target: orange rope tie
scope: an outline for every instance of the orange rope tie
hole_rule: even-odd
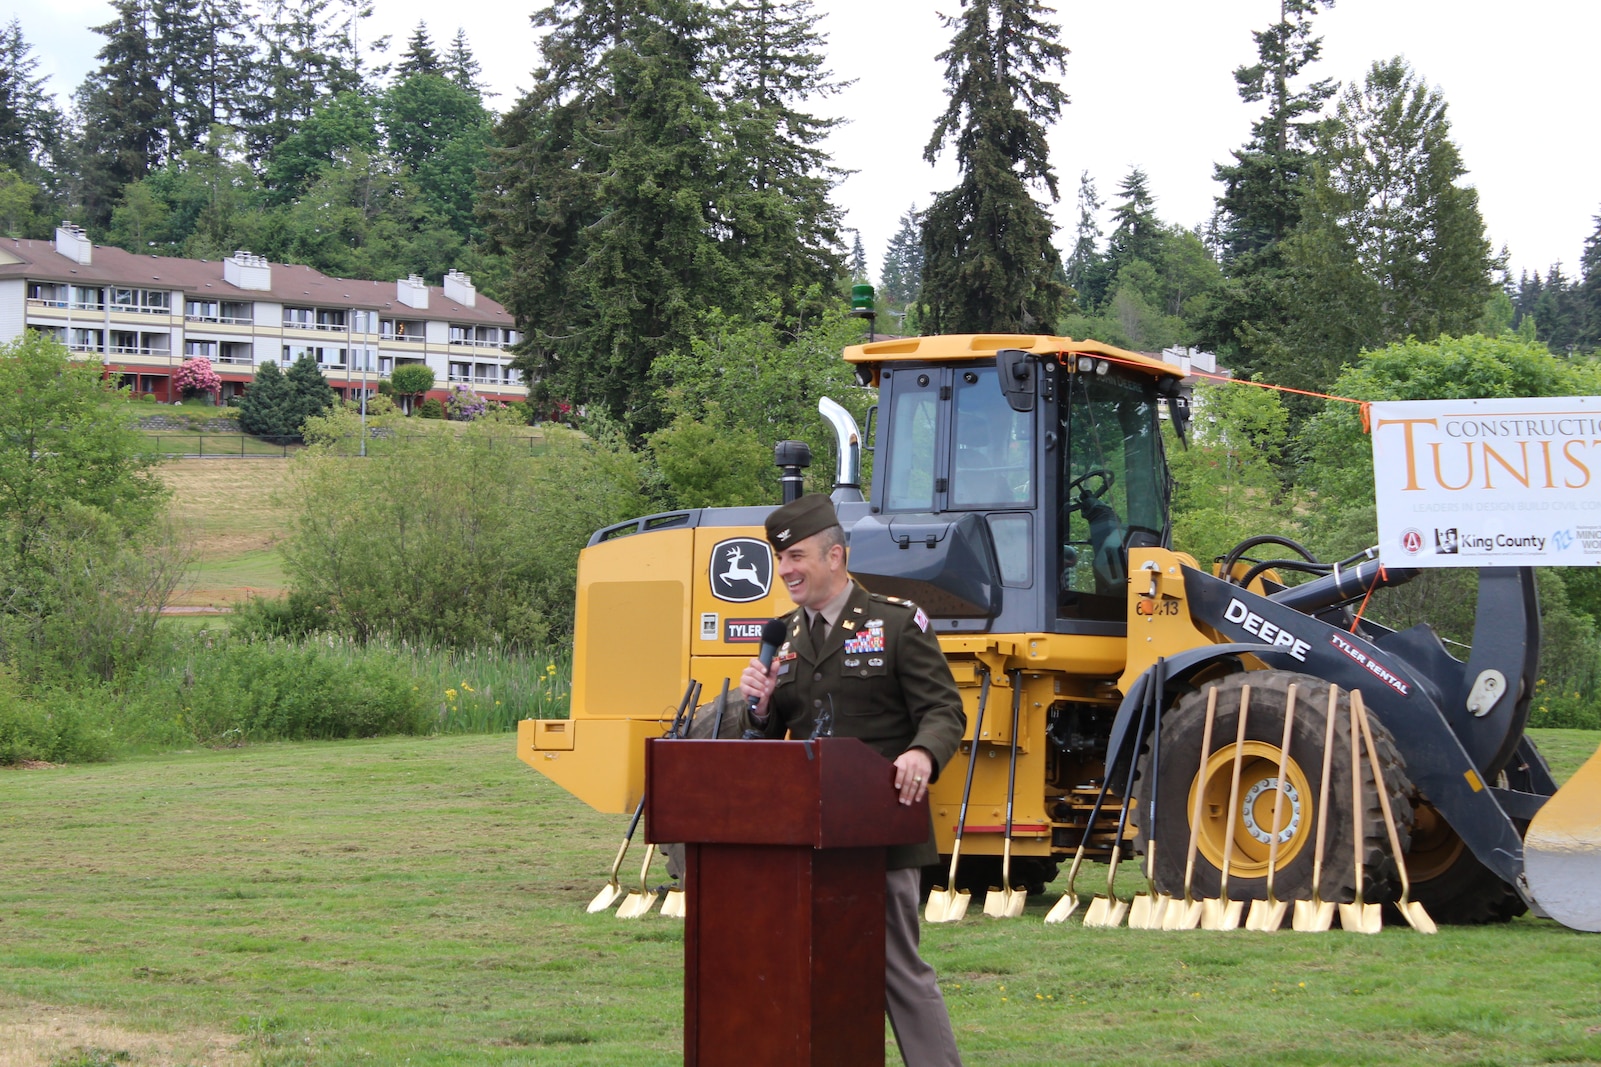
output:
[[[1359,405],[1363,410],[1363,420],[1365,430],[1367,425],[1367,414],[1368,402],[1336,395],[1244,379],[1233,378],[1207,372],[1191,370],[1191,374],[1196,377],[1208,379],[1219,383],[1245,385],[1322,399],[1339,401]]]
[[[1372,594],[1376,589],[1379,583],[1387,579],[1385,567],[1381,564],[1370,585],[1354,618],[1349,632],[1355,634]]]

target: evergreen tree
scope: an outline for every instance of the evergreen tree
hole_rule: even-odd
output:
[[[1582,278],[1577,296],[1581,314],[1582,330],[1579,340],[1579,347],[1586,351],[1594,351],[1601,346],[1601,215],[1594,217],[1595,229],[1586,240],[1581,257]]]
[[[372,11],[358,0],[269,0],[258,23],[259,75],[245,109],[251,159],[262,160],[311,115],[319,103],[337,94],[362,89],[363,77],[357,45],[357,27]]]
[[[1217,165],[1214,174],[1225,190],[1218,199],[1221,249],[1225,263],[1232,264],[1242,256],[1259,255],[1283,239],[1298,224],[1303,179],[1310,175],[1320,112],[1337,87],[1332,79],[1319,80],[1296,91],[1291,82],[1320,57],[1322,40],[1312,35],[1311,20],[1320,8],[1334,7],[1332,0],[1280,0],[1280,20],[1263,31],[1253,31],[1259,60],[1234,72],[1240,98],[1247,103],[1267,102],[1267,112],[1253,124],[1251,138],[1243,149],[1234,151],[1234,163]]]
[[[823,46],[810,0],[733,0],[716,15],[715,45],[722,82],[717,92],[732,147],[725,157],[716,213],[732,231],[724,251],[739,274],[764,279],[763,288],[780,296],[786,317],[793,320],[800,312],[797,293],[829,288],[844,268],[839,212],[829,198],[842,173],[832,165],[821,143],[840,120],[820,117],[806,109],[809,102],[835,94],[839,87],[824,65]],[[762,298],[754,292],[747,299],[753,302]],[[859,276],[865,278],[864,254]]]
[[[90,226],[104,226],[123,187],[138,180],[163,163],[167,120],[165,94],[153,46],[156,36],[151,0],[113,0],[114,20],[92,28],[107,40],[97,55],[102,65],[88,77],[76,94],[82,132],[77,161],[78,198]]]
[[[905,309],[917,300],[922,278],[923,256],[920,235],[920,216],[914,204],[902,216],[897,230],[889,243],[883,258],[880,278],[882,295],[891,307]]]
[[[798,321],[807,292],[829,290],[845,271],[836,209],[827,201],[833,174],[818,144],[831,124],[800,111],[801,102],[827,87],[805,3],[750,2],[714,10],[699,0],[558,0],[535,14],[535,25],[547,28],[534,87],[501,121],[478,208],[493,250],[508,254],[507,304],[526,329],[519,364],[534,384],[535,398],[596,405],[622,421],[637,438],[660,426],[663,415],[645,377],[659,355],[685,349],[700,317],[713,307],[754,314],[777,298],[781,321]]]
[[[868,270],[864,245],[859,231],[853,231],[853,242],[850,262],[852,279],[857,283],[864,283],[869,281]]]
[[[1074,245],[1066,263],[1065,274],[1067,284],[1075,290],[1080,310],[1087,312],[1094,310],[1104,297],[1108,281],[1108,272],[1105,259],[1099,249],[1100,234],[1099,213],[1103,206],[1089,173],[1086,169],[1081,174],[1077,203],[1078,217]]]
[[[290,422],[290,387],[274,359],[268,359],[261,362],[257,368],[254,378],[242,396],[239,407],[239,420],[241,428],[246,433],[267,437],[288,436],[298,433],[298,425]]]
[[[300,433],[306,418],[322,414],[335,405],[336,395],[322,374],[315,359],[309,355],[301,355],[283,375],[287,393],[283,408],[287,422],[293,427],[290,433]]]
[[[253,76],[251,51],[245,30],[246,17],[240,0],[153,0],[154,60],[164,99],[164,158],[168,163],[206,144],[213,124],[234,124],[246,99]]]
[[[948,144],[953,147],[961,176],[958,186],[939,194],[923,218],[924,272],[919,305],[923,329],[933,333],[1054,330],[1065,292],[1049,212],[1030,194],[1030,185],[1042,186],[1054,202],[1058,194],[1048,156],[1045,128],[1058,117],[1068,98],[1051,75],[1063,73],[1068,50],[1057,40],[1057,27],[1044,19],[1049,9],[1039,0],[963,0],[964,13],[944,20],[955,31],[950,47],[938,57],[945,62],[949,101],[923,154],[931,164]]]
[[[401,173],[413,181],[428,217],[466,242],[475,233],[474,208],[477,174],[487,163],[492,119],[476,94],[437,74],[416,74],[394,84],[379,101],[379,117],[385,132],[390,155],[401,168]]]
[[[1450,133],[1443,96],[1420,82],[1402,58],[1372,65],[1361,86],[1351,86],[1341,95],[1334,124],[1320,147],[1318,168],[1297,231],[1285,240],[1285,261],[1295,285],[1296,308],[1270,361],[1280,382],[1323,388],[1358,351],[1406,338],[1466,334],[1475,326],[1492,289],[1493,259],[1474,189],[1456,184],[1466,173]]]
[[[441,75],[447,73],[433,47],[425,22],[419,21],[407,43],[407,49],[395,69],[396,80],[404,80],[418,74]]]
[[[1132,168],[1119,185],[1118,190],[1123,199],[1114,209],[1115,226],[1108,240],[1107,273],[1114,275],[1129,262],[1138,261],[1154,264],[1160,256],[1161,225],[1154,211],[1156,199],[1149,188],[1148,177],[1138,166]]]
[[[743,294],[764,279],[734,274],[720,233],[734,227],[720,200],[727,151],[718,106],[705,87],[713,81],[710,12],[696,0],[663,0],[619,5],[593,0],[558,0],[535,14],[535,26],[548,26],[534,88],[504,118],[481,209],[493,247],[509,254],[508,304],[527,331],[518,364],[535,384],[535,397],[598,405],[641,435],[660,424],[646,378],[656,356],[688,346],[698,314],[725,302],[749,304]]]
[[[472,52],[463,29],[459,27],[444,61],[444,73],[458,86],[482,98],[481,67]]]
[[[1312,18],[1322,8],[1333,7],[1333,0],[1280,0],[1279,21],[1252,35],[1257,44],[1258,62],[1238,68],[1234,73],[1240,98],[1247,103],[1267,102],[1267,110],[1253,125],[1247,145],[1233,152],[1233,162],[1215,167],[1215,178],[1224,186],[1214,218],[1216,248],[1229,280],[1204,331],[1204,342],[1228,355],[1237,371],[1249,373],[1262,358],[1251,338],[1276,334],[1292,310],[1295,297],[1284,270],[1281,243],[1300,222],[1304,192],[1312,173],[1321,111],[1337,87],[1331,79],[1320,80],[1297,88],[1295,82],[1320,56],[1322,39],[1312,35]]]
[[[62,119],[45,88],[46,78],[34,76],[40,61],[31,54],[33,48],[23,37],[19,20],[14,19],[0,31],[0,165],[26,177],[37,178],[50,165],[59,149]]]

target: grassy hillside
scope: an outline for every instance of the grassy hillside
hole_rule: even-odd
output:
[[[182,606],[225,608],[252,595],[279,596],[285,588],[281,561],[275,547],[287,530],[286,510],[274,503],[286,489],[289,464],[281,459],[195,459],[166,461],[156,469],[173,492],[172,513],[197,563],[172,603]]]
[[[0,772],[0,824],[9,857],[0,875],[0,1064],[427,1065],[654,1065],[678,1062],[681,1037],[682,925],[654,914],[633,923],[583,911],[603,880],[626,820],[593,813],[515,759],[510,735],[288,745],[170,754],[111,765]],[[1040,922],[1053,897],[1032,901],[1024,919],[926,927],[925,952],[938,968],[967,1062],[990,1065],[1297,1064],[1508,1064],[1601,1061],[1601,939],[1527,917],[1501,927],[1446,930],[1434,938],[1389,926],[1380,936],[1100,931]],[[1541,733],[1560,774],[1569,773],[1595,735]],[[1140,885],[1132,862],[1119,883],[1126,894]]]

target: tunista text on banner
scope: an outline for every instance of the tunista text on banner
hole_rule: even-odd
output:
[[[1380,402],[1371,405],[1371,423],[1381,557],[1389,564],[1412,567],[1555,566],[1601,566],[1601,397],[1572,397]]]

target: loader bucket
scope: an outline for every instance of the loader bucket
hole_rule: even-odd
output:
[[[1601,842],[1601,750],[1597,751],[1545,804],[1531,822],[1524,841],[1525,874],[1530,892],[1541,910],[1564,925],[1577,930],[1601,932]]]

